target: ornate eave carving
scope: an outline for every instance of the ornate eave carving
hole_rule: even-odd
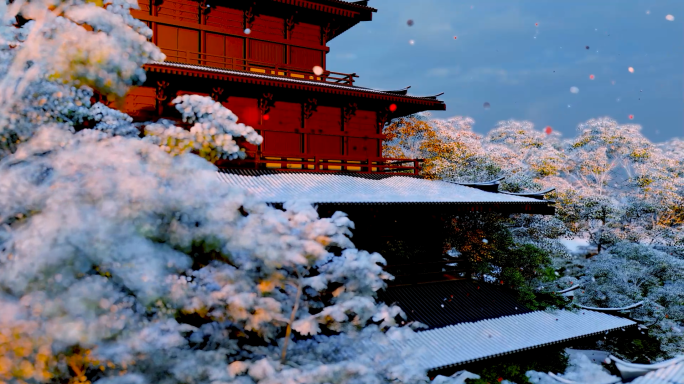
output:
[[[317,111],[317,99],[313,98],[308,98],[306,101],[302,102],[302,128],[305,128],[305,123],[313,114],[313,113]]]
[[[259,124],[263,124],[263,118],[270,110],[270,109],[274,107],[273,94],[269,93],[264,93],[258,100],[259,120]]]

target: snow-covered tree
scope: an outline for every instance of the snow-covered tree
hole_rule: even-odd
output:
[[[621,308],[643,301],[644,305],[631,311],[631,317],[650,325],[649,335],[657,338],[661,342],[660,349],[665,355],[672,356],[684,350],[684,299],[684,259],[669,252],[660,251],[646,245],[621,242],[585,263],[582,274],[577,281],[583,285],[582,290],[578,290],[575,296],[578,302],[587,306],[607,308]],[[621,351],[614,351],[619,355]]]
[[[75,383],[334,383],[427,382],[425,372],[412,364],[413,359],[385,347],[393,340],[411,336],[411,330],[394,324],[401,310],[376,303],[374,297],[389,276],[382,270],[383,257],[355,249],[349,239],[353,225],[343,213],[320,219],[313,206],[291,201],[281,211],[254,200],[238,188],[220,182],[209,160],[241,156],[236,137],[257,144],[262,140],[253,129],[238,123],[234,114],[205,97],[185,96],[173,101],[191,128],[184,130],[167,121],[133,124],[131,117],[90,100],[95,92],[114,100],[124,96],[129,86],[144,82],[143,63],[164,57],[147,39],[152,31],[128,14],[136,1],[108,0],[104,2],[17,0],[0,3],[0,287],[0,381],[14,383],[64,382]]]

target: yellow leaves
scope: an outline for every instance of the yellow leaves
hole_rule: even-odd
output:
[[[92,3],[99,7],[102,7],[103,5],[103,1],[101,0],[86,0],[87,3]]]
[[[26,360],[22,360],[18,365],[14,367],[13,372],[12,372],[14,376],[19,378],[26,379],[33,377],[35,371],[33,365],[30,361]]]
[[[4,356],[0,356],[0,377],[4,377],[10,370],[12,366],[12,362],[8,357]]]
[[[345,288],[344,286],[340,286],[340,287],[334,290],[332,294],[334,296],[332,297],[337,297],[341,295],[345,290]]]
[[[258,288],[261,293],[263,293],[272,292],[277,284],[273,281],[267,280],[263,280],[259,283]]]
[[[320,236],[316,237],[315,241],[323,245],[323,246],[327,246],[331,243],[331,239],[329,237],[325,236]]]
[[[276,287],[281,287],[284,279],[284,275],[280,273],[273,273],[268,280],[263,280],[259,282],[258,288],[260,292],[264,293],[273,291]]]

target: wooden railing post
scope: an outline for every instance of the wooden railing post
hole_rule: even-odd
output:
[[[419,172],[419,167],[418,169],[419,165],[417,164],[419,164],[418,160],[414,159],[413,164],[414,162],[414,175],[417,175]]]

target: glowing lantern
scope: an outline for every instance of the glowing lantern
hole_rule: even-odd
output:
[[[389,110],[392,112],[394,112],[398,109],[397,108],[396,104],[392,104],[389,106]]]
[[[592,73],[589,77],[592,81],[595,77]]]
[[[549,135],[552,133],[552,127],[548,126],[545,128],[545,132],[548,136]]]
[[[313,69],[314,74],[318,76],[320,76],[322,75],[324,71],[322,67],[318,66],[314,66]]]

